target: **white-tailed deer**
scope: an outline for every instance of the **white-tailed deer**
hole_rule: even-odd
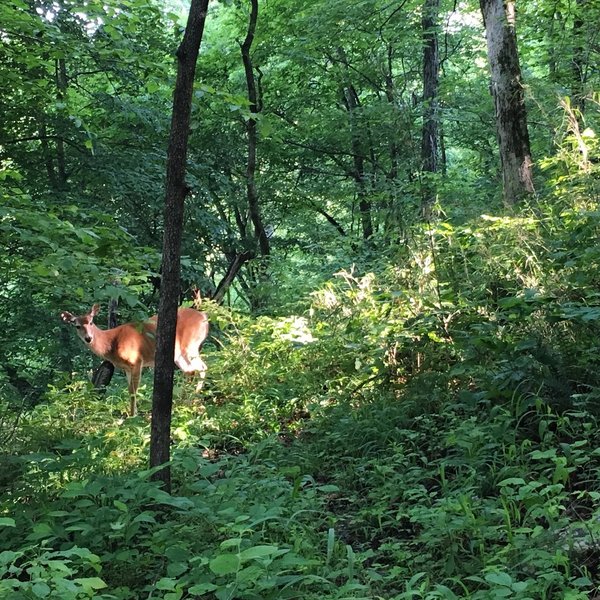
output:
[[[99,328],[92,322],[101,307],[95,304],[87,314],[76,316],[66,311],[61,312],[62,320],[75,326],[78,335],[92,352],[126,372],[130,397],[130,416],[136,415],[136,395],[143,367],[153,367],[155,359],[157,315],[141,323],[127,323],[105,331]],[[200,356],[200,347],[208,335],[208,318],[206,313],[189,308],[179,308],[177,320],[174,363],[186,374],[198,374],[200,379],[195,391],[201,390],[207,366]]]

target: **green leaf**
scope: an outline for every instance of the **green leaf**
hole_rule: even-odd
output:
[[[89,577],[87,578],[78,578],[78,582],[82,585],[83,588],[89,591],[103,589],[107,587],[107,585],[101,578],[97,577]]]
[[[15,561],[16,559],[21,557],[23,553],[21,552],[9,551],[8,550],[0,552],[0,565],[8,565]]]
[[[217,575],[223,575],[235,573],[239,569],[240,561],[237,555],[231,554],[221,554],[210,561],[209,566],[210,570]]]
[[[121,501],[117,500],[114,500],[113,505],[119,510],[125,513],[128,512],[128,508],[126,504]]]
[[[151,512],[147,511],[141,513],[134,518],[132,522],[135,523],[156,523],[156,520],[154,516]]]
[[[207,593],[207,592],[211,592],[217,589],[217,585],[207,582],[205,583],[201,583],[194,585],[188,589],[188,594],[199,595],[203,595]]]
[[[9,517],[0,517],[0,526],[10,527],[14,527],[17,525],[16,524],[15,520]]]
[[[148,80],[146,83],[146,88],[148,92],[148,93],[152,94],[160,89],[160,83],[154,80]]]
[[[36,596],[40,598],[44,598],[48,597],[51,592],[51,588],[44,582],[37,582],[32,585],[32,591]]]
[[[259,545],[244,550],[239,554],[241,562],[248,560],[270,556],[274,554],[278,551],[278,547],[270,545]]]
[[[177,562],[184,562],[188,560],[190,556],[189,549],[182,546],[177,545],[166,548],[165,555],[170,561]]]
[[[171,591],[175,589],[177,583],[177,579],[164,577],[156,582],[155,587],[160,590],[167,591]]]
[[[162,490],[150,490],[148,495],[159,503],[163,504],[177,508],[184,509],[189,509],[194,508],[193,502],[187,498],[183,497],[178,497],[172,496]]]
[[[556,457],[556,449],[552,448],[544,451],[536,450],[531,452],[531,457],[534,459],[547,459]]]
[[[485,580],[491,584],[510,587],[512,585],[513,581],[509,574],[502,572],[492,572],[494,573],[489,573],[485,575]]]
[[[172,562],[167,565],[167,576],[172,577],[178,578],[179,577],[188,570],[188,564],[185,562]]]
[[[524,485],[526,484],[525,480],[521,478],[511,477],[513,478],[508,478],[501,481],[500,481],[498,485],[503,486],[516,485],[514,486]]]
[[[511,586],[512,590],[516,592],[523,592],[527,589],[529,585],[527,582],[523,581],[516,581],[518,582],[514,582]]]
[[[326,493],[335,493],[340,491],[340,488],[337,486],[332,484],[328,484],[326,485],[318,486],[316,489],[321,492]]]
[[[42,537],[48,536],[52,534],[52,528],[48,523],[42,522],[36,524],[33,528],[33,532],[37,538]]]

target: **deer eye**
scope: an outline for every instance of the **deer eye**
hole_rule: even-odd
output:
[[[75,328],[77,329],[81,329],[81,325],[77,324],[75,324]]]

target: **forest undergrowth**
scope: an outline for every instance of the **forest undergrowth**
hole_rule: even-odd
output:
[[[93,2],[15,0],[0,3],[0,74],[4,85],[0,108],[0,426],[0,600],[265,600],[424,599],[600,600],[600,92],[600,2],[535,0],[529,2],[278,0],[167,2],[128,0]],[[101,305],[96,323],[142,323],[177,292],[209,313],[212,332],[202,351],[209,371],[200,395],[177,372],[171,438],[171,489],[161,488],[149,468],[152,374],[144,373],[137,417],[127,418],[127,383],[119,372],[102,395],[87,381],[100,360],[59,316]]]
[[[106,397],[97,397],[82,375],[49,389],[42,404],[17,410],[5,404],[0,411],[0,598],[158,598],[169,600],[184,598],[373,598],[574,599],[595,598],[600,585],[600,522],[597,507],[600,496],[599,392],[600,274],[599,212],[585,204],[564,206],[555,200],[500,217],[482,216],[457,226],[445,221],[417,229],[373,263],[348,265],[285,316],[251,318],[221,307],[209,306],[215,340],[206,353],[210,376],[199,398],[182,382],[178,383],[172,433],[173,494],[160,490],[147,469],[151,377],[146,375],[140,417],[123,418],[127,402],[124,380],[117,376]]]

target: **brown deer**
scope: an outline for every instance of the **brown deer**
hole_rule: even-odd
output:
[[[141,323],[127,323],[105,331],[99,328],[92,322],[101,307],[95,303],[87,314],[76,316],[66,311],[61,312],[62,320],[75,326],[78,336],[94,354],[126,372],[130,397],[130,416],[136,416],[136,397],[143,367],[154,367],[156,344],[157,315]],[[196,392],[202,388],[207,367],[200,355],[200,347],[207,337],[209,327],[207,314],[190,308],[179,308],[177,320],[174,363],[186,374],[199,374]]]

